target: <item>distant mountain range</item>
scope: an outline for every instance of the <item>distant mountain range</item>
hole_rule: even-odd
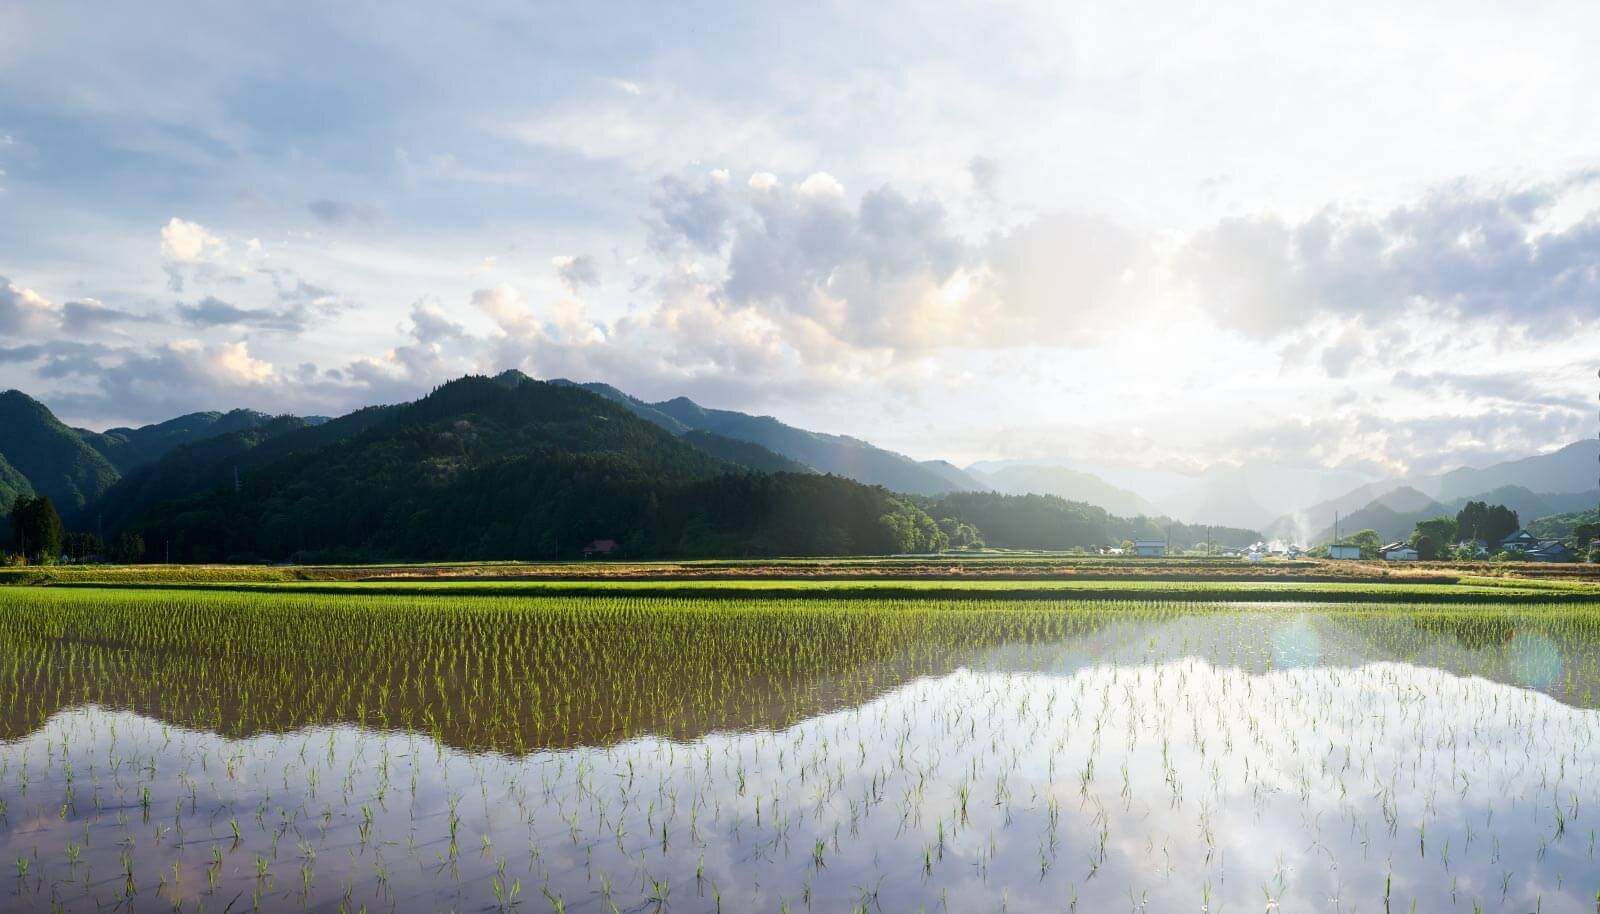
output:
[[[961,492],[1052,496],[1097,507],[1112,518],[1174,518],[1194,524],[1227,526],[1308,545],[1332,539],[1335,512],[1345,533],[1371,526],[1385,539],[1403,539],[1418,520],[1456,512],[1468,499],[1507,504],[1527,523],[1539,518],[1593,509],[1600,494],[1594,488],[1600,444],[1586,440],[1547,454],[1424,477],[1380,481],[1342,469],[1218,465],[1199,473],[1121,466],[1108,462],[995,461],[961,468],[942,460],[917,460],[852,437],[796,428],[773,417],[705,407],[684,397],[649,403],[603,383],[579,383],[558,379],[539,388],[576,389],[614,404],[705,460],[705,472],[732,467],[761,474],[829,475],[927,500]],[[354,440],[417,404],[369,407],[339,419],[275,417],[249,410],[193,413],[152,425],[96,431],[67,427],[42,404],[19,391],[0,393],[0,513],[22,494],[49,494],[68,521],[85,525],[90,517],[107,528],[136,524],[159,506],[225,488],[295,454],[318,451]],[[476,381],[516,392],[534,381],[515,371]],[[926,509],[962,502],[930,500]]]
[[[1405,538],[1416,521],[1458,511],[1469,500],[1505,505],[1518,513],[1524,524],[1544,516],[1593,509],[1600,499],[1596,476],[1600,461],[1600,442],[1585,439],[1548,454],[1507,461],[1482,468],[1463,468],[1435,475],[1371,483],[1277,520],[1264,528],[1271,535],[1300,542],[1318,543],[1332,540],[1336,513],[1340,518],[1339,528],[1345,534],[1367,528],[1375,529],[1384,540]]]
[[[819,473],[830,473],[907,494],[936,495],[956,491],[984,490],[987,486],[960,469],[944,461],[918,461],[855,438],[799,429],[770,416],[754,416],[734,411],[706,408],[684,397],[653,403],[643,401],[604,383],[578,383],[559,378],[550,383],[580,387],[621,404],[636,415],[676,435],[699,432],[753,444]]]

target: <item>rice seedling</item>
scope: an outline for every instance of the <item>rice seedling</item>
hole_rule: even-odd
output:
[[[147,885],[186,909],[240,907],[514,909],[529,878],[551,910],[721,910],[785,904],[817,910],[1116,910],[1232,909],[1453,909],[1456,878],[1462,899],[1485,898],[1506,910],[1592,911],[1595,785],[1600,783],[1600,607],[1578,604],[1466,606],[1316,605],[1234,608],[1157,600],[1130,602],[666,597],[626,591],[571,597],[419,590],[404,593],[44,589],[0,593],[0,850],[20,862],[7,908],[28,909],[55,885],[75,886],[42,905],[86,910],[119,904]],[[80,872],[116,868],[123,878],[106,882]],[[273,885],[282,840],[288,881]],[[1282,854],[1250,853],[1265,840]]]

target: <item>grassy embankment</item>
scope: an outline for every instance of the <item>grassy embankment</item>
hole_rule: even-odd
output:
[[[1283,561],[1256,564],[1220,559],[1141,560],[1018,554],[974,556],[629,563],[458,563],[344,566],[68,566],[0,569],[0,584],[105,588],[126,587],[387,595],[597,596],[613,594],[709,599],[761,597],[853,599],[966,599],[1196,600],[1210,602],[1268,602],[1277,601],[1483,603],[1600,599],[1596,569],[1584,566],[1419,564],[1398,566],[1383,563]]]

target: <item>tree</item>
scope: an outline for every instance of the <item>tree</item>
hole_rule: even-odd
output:
[[[89,558],[102,556],[104,551],[103,545],[99,537],[94,534],[74,532],[65,535],[62,547],[63,554],[75,561],[82,561]]]
[[[13,506],[11,516],[13,539],[21,553],[43,563],[48,563],[60,558],[64,535],[64,526],[51,499],[47,496],[19,496]]]
[[[939,528],[945,535],[951,549],[969,550],[982,549],[985,545],[981,535],[975,526],[950,517],[943,517],[937,523]]]
[[[1409,542],[1418,549],[1419,559],[1432,560],[1440,558],[1440,551],[1456,541],[1458,530],[1458,522],[1456,518],[1445,516],[1417,522]]]
[[[142,535],[132,531],[124,531],[117,538],[110,548],[108,558],[117,563],[128,564],[138,563],[144,559],[145,551],[145,543]]]
[[[1458,536],[1482,541],[1493,553],[1500,542],[1520,528],[1520,522],[1516,512],[1502,505],[1490,506],[1481,501],[1473,501],[1463,506],[1456,516]]]
[[[1369,528],[1357,532],[1348,538],[1348,543],[1359,547],[1361,558],[1370,560],[1378,558],[1380,549],[1383,544],[1375,530]]]
[[[1600,539],[1600,523],[1579,523],[1574,530],[1574,538],[1576,549],[1580,554],[1588,551],[1590,546],[1596,539]]]

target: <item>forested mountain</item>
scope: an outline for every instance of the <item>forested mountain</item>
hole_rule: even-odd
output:
[[[212,411],[189,414],[159,423],[136,428],[118,427],[99,432],[83,429],[74,429],[83,440],[102,454],[122,473],[160,458],[174,448],[219,435],[261,427],[271,421],[273,417],[251,410],[237,409],[226,413]]]
[[[760,472],[816,473],[815,468],[783,456],[757,444],[730,438],[703,431],[695,430],[682,434],[682,440],[698,449],[735,465]]]
[[[0,514],[8,512],[18,496],[30,496],[34,494],[32,487],[26,477],[12,467],[4,458],[0,455]]]
[[[684,397],[656,403],[647,403],[604,383],[581,384],[557,378],[553,384],[579,386],[621,404],[636,415],[676,435],[697,430],[755,444],[824,473],[830,473],[909,494],[934,495],[954,491],[980,490],[987,487],[951,464],[941,461],[920,462],[851,437],[814,432],[790,426],[770,416],[754,416],[734,411],[705,408]]]
[[[921,551],[942,546],[942,535],[925,513],[887,492],[833,476],[751,473],[647,422],[612,401],[576,387],[503,377],[454,380],[414,403],[369,410],[313,427],[256,429],[181,448],[124,481],[106,499],[108,526],[141,532],[151,553],[198,561],[259,558],[312,560],[552,558],[577,556],[592,540],[616,540],[624,553],[641,556],[817,554]],[[193,481],[189,494],[173,496],[185,479]]]
[[[118,471],[102,454],[84,441],[79,433],[63,424],[42,404],[15,389],[0,394],[0,455],[14,472],[25,479],[36,494],[50,497],[64,517],[75,517],[85,505],[105,492],[118,478]]]

